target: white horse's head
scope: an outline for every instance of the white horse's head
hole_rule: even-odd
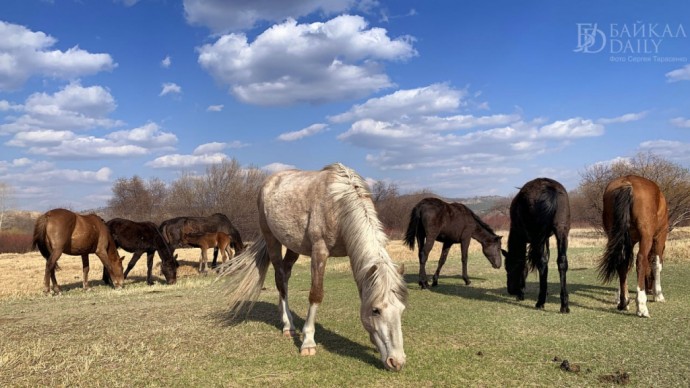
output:
[[[363,325],[369,334],[371,342],[375,345],[380,354],[381,360],[387,370],[400,371],[406,362],[406,357],[403,346],[403,338],[401,324],[401,319],[407,296],[407,289],[400,276],[393,270],[394,275],[385,273],[389,269],[387,264],[373,265],[369,270],[367,276],[369,281],[362,289],[362,303],[360,309],[360,317]],[[391,276],[398,277],[395,279],[385,279]]]

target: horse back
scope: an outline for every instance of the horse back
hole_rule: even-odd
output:
[[[530,241],[536,238],[547,238],[558,229],[569,231],[570,227],[570,210],[568,194],[562,184],[550,178],[538,178],[526,183],[520,190],[511,203],[510,211],[511,225],[510,235],[514,233],[526,235]]]
[[[616,193],[621,190],[630,189],[632,197],[632,203],[630,208],[631,216],[631,231],[636,241],[639,240],[639,234],[644,233],[652,233],[656,235],[667,230],[669,226],[668,219],[668,212],[667,203],[664,195],[656,183],[646,178],[634,175],[628,175],[613,180],[608,184],[604,194],[604,227],[611,223],[611,219],[613,215],[612,210],[615,205],[613,203]]]

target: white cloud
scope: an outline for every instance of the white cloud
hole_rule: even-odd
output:
[[[145,147],[150,150],[157,149],[164,149],[172,146],[176,144],[178,140],[175,134],[167,132],[162,132],[158,125],[154,123],[148,123],[143,126],[129,130],[118,131],[108,134],[106,138],[113,141],[117,144],[131,144]]]
[[[349,111],[329,118],[333,122],[339,123],[353,121],[366,118],[377,120],[392,120],[413,115],[429,115],[452,111],[460,107],[462,98],[468,93],[464,90],[453,89],[446,84],[433,84],[428,86],[414,89],[400,90],[388,95],[377,98],[372,98],[362,104],[353,106]]]
[[[31,169],[27,172],[22,172],[10,174],[5,176],[6,179],[10,179],[14,182],[29,183],[35,182],[43,185],[50,184],[60,184],[65,182],[78,183],[101,183],[110,181],[113,171],[107,167],[103,167],[95,171],[89,170],[65,169],[57,169],[52,164],[47,164],[42,168]]]
[[[690,161],[690,143],[686,143],[678,141],[660,139],[658,140],[654,140],[642,142],[639,147],[641,151],[650,152],[656,155],[666,158],[670,160],[686,162]]]
[[[191,155],[174,154],[161,156],[145,164],[148,166],[154,168],[170,168],[175,169],[216,164],[220,163],[228,159],[227,155],[220,153],[212,153],[214,154]]]
[[[8,111],[12,110],[14,111],[18,111],[22,109],[22,106],[14,104],[11,103],[5,100],[0,100],[0,111]]]
[[[139,2],[141,0],[113,0],[117,3],[121,3],[127,7],[129,7],[133,6]]]
[[[214,142],[210,143],[203,144],[195,148],[192,155],[199,155],[219,153],[220,152],[227,148],[227,144],[219,142]]]
[[[224,106],[225,105],[219,104],[221,105],[210,105],[207,109],[207,111],[212,112],[219,112],[223,110]]]
[[[603,125],[595,123],[588,119],[583,119],[578,117],[566,120],[556,121],[540,128],[539,135],[543,137],[558,138],[575,138],[599,136],[604,133],[604,129]]]
[[[296,166],[277,162],[275,162],[261,167],[262,170],[268,171],[267,172],[272,174],[281,171],[292,169],[296,169]]]
[[[610,124],[623,123],[637,121],[643,119],[647,114],[646,110],[642,112],[634,113],[630,113],[615,117],[611,118],[601,118],[595,121],[599,124],[605,124],[603,125]]]
[[[172,65],[171,58],[168,54],[161,62],[161,66],[164,68],[168,68]]]
[[[109,54],[100,53],[96,54],[90,53],[75,46],[66,51],[54,50],[49,50],[58,40],[42,32],[34,32],[23,26],[6,22],[0,20],[0,91],[7,91],[19,89],[31,76],[40,76],[67,79],[94,74],[103,71],[113,70],[116,66]]]
[[[297,140],[317,134],[323,131],[328,127],[327,124],[317,123],[303,129],[296,131],[284,133],[278,136],[278,140],[284,141],[288,142]]]
[[[371,3],[367,0],[362,1],[352,0],[265,0],[243,1],[209,0],[184,0],[185,16],[189,24],[203,25],[215,32],[237,31],[251,28],[256,25],[258,21],[280,22],[288,18],[297,18],[316,12],[321,12],[327,14],[333,14],[343,12],[354,7],[359,3]]]
[[[366,21],[360,16],[342,15],[323,23],[298,24],[293,18],[271,27],[249,42],[244,34],[223,35],[214,43],[198,47],[200,65],[221,83],[229,85],[232,93],[242,102],[261,105],[287,105],[297,103],[320,103],[361,97],[393,85],[382,69],[381,61],[395,61],[407,59],[417,54],[411,44],[412,38],[405,36],[391,40],[383,28],[368,28]]]
[[[119,121],[106,118],[116,107],[115,100],[106,89],[100,86],[84,87],[74,82],[67,85],[61,90],[53,94],[35,93],[28,97],[23,105],[13,105],[13,109],[22,112],[21,116],[12,119],[9,123],[0,125],[0,133],[13,133],[27,131],[48,129],[57,130],[84,130],[96,128],[109,128],[123,124]]]
[[[690,63],[681,68],[676,69],[669,72],[665,74],[666,78],[667,78],[667,82],[671,82],[684,81],[690,80]]]
[[[163,96],[172,93],[178,94],[182,92],[182,90],[180,86],[174,83],[164,83],[162,86],[162,90],[159,95],[159,96]]]
[[[671,124],[677,127],[684,128],[690,128],[690,119],[689,119],[682,117],[677,117],[670,120]]]

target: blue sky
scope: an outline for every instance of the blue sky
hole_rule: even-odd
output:
[[[665,2],[663,9],[651,1],[550,1],[216,0],[8,0],[0,3],[0,180],[14,186],[17,207],[36,211],[64,205],[77,210],[104,206],[118,177],[156,177],[170,182],[184,173],[202,173],[209,164],[235,157],[241,164],[275,171],[283,168],[318,169],[337,160],[354,168],[367,179],[393,182],[404,192],[429,189],[448,197],[510,194],[523,183],[538,176],[549,176],[575,189],[582,169],[594,163],[606,163],[649,151],[690,167],[690,2]]]

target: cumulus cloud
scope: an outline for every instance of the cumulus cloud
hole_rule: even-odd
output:
[[[274,173],[281,171],[292,169],[296,169],[296,166],[293,165],[276,162],[269,164],[262,167],[260,168],[265,171],[266,171],[271,174]]]
[[[0,20],[0,91],[9,91],[19,89],[31,76],[40,76],[64,79],[71,79],[113,69],[117,66],[109,54],[99,53],[93,54],[74,46],[66,51],[54,50],[50,49],[58,40],[42,32],[34,32],[23,26],[6,22]]]
[[[176,134],[161,131],[161,129],[156,123],[148,123],[143,126],[129,130],[118,131],[108,134],[106,138],[113,141],[117,144],[129,144],[136,145],[147,148],[149,150],[164,149],[172,146],[176,144],[178,140]]]
[[[231,92],[240,100],[246,103],[262,105],[286,105],[298,103],[320,103],[361,97],[393,85],[382,69],[381,61],[400,61],[416,55],[411,38],[407,36],[391,39],[383,28],[368,28],[367,22],[360,16],[342,15],[323,23],[298,24],[293,18],[271,27],[249,42],[245,34],[235,33],[221,36],[216,42],[197,48],[199,64],[221,83],[229,85]]]
[[[677,117],[670,120],[670,123],[675,126],[681,128],[690,128],[690,119],[689,119],[682,117]]]
[[[294,141],[317,134],[323,131],[328,127],[327,124],[317,123],[303,129],[296,131],[284,133],[279,135],[277,139],[283,141],[287,142]]]
[[[177,94],[181,94],[182,90],[180,86],[174,83],[164,83],[162,86],[162,90],[159,95],[160,96],[164,96],[171,93]]]
[[[598,136],[602,135],[604,132],[604,127],[600,124],[595,124],[592,120],[579,118],[573,118],[571,119],[558,121],[541,127],[539,131],[539,135],[544,137],[559,138],[576,138]]]
[[[3,178],[10,179],[14,182],[27,183],[38,182],[42,184],[61,183],[67,182],[76,183],[97,183],[110,182],[113,171],[107,167],[103,167],[97,170],[58,169],[53,165],[49,163],[36,164],[35,168],[31,168],[26,172],[8,174]]]
[[[213,153],[211,154],[192,155],[176,154],[165,155],[146,163],[147,166],[154,168],[163,168],[174,169],[185,168],[208,165],[218,164],[228,159],[227,155],[220,153]]]
[[[371,4],[370,0],[359,1],[355,0],[265,0],[243,1],[209,0],[185,0],[183,2],[186,20],[191,24],[205,26],[215,32],[237,31],[253,28],[259,21],[279,22],[289,18],[298,18],[316,12],[327,14],[335,14],[349,10],[361,3]]]
[[[106,117],[116,108],[115,100],[106,89],[100,86],[83,87],[77,81],[67,85],[61,90],[53,94],[41,93],[34,93],[27,98],[23,105],[13,105],[13,109],[24,114],[11,119],[9,123],[0,125],[0,133],[12,133],[27,131],[47,129],[58,130],[84,130],[96,128],[107,128],[122,125],[120,121],[110,119]]]
[[[210,105],[207,109],[207,111],[212,112],[219,112],[223,110],[224,106],[225,105],[219,104],[221,105]]]
[[[667,82],[671,82],[686,81],[690,80],[690,63],[681,68],[673,70],[665,74]]]
[[[598,123],[606,125],[606,124],[610,124],[623,123],[637,121],[643,119],[647,114],[646,110],[645,112],[630,113],[615,117],[611,118],[601,118],[595,121]]]
[[[141,0],[113,0],[117,3],[121,3],[127,7],[130,7],[135,5]]]
[[[168,54],[161,62],[161,66],[166,69],[170,67],[172,63],[171,60],[171,58]]]
[[[650,152],[656,155],[675,161],[686,163],[690,160],[690,143],[672,140],[659,139],[657,140],[645,141],[640,144],[639,149],[644,152]]]

